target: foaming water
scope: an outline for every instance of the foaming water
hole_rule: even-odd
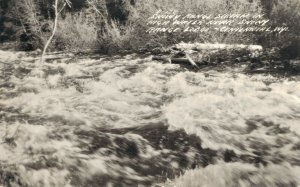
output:
[[[234,69],[220,72],[212,70],[204,72],[192,72],[174,64],[163,64],[152,61],[151,58],[141,58],[134,56],[103,58],[97,60],[85,59],[49,63],[37,68],[34,63],[23,62],[19,59],[12,63],[6,62],[0,64],[1,75],[0,88],[0,114],[1,120],[0,131],[2,139],[0,146],[0,185],[31,186],[149,186],[157,183],[168,186],[296,186],[300,184],[299,176],[300,152],[300,91],[299,76],[292,79],[274,77],[269,75],[246,75]],[[173,181],[164,183],[167,178],[177,178]]]
[[[192,187],[212,187],[210,186],[219,187],[227,186],[234,187],[244,187],[259,186],[263,187],[284,186],[297,186],[299,179],[299,168],[294,168],[289,165],[271,165],[264,167],[255,167],[249,164],[233,163],[223,163],[216,165],[211,165],[205,168],[191,171],[187,171],[184,176],[182,176],[171,183],[165,184],[166,187],[170,186],[185,187],[187,186]]]

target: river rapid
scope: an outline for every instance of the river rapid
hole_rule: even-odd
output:
[[[152,61],[151,57],[140,57],[135,55],[113,57],[69,59],[56,60],[40,66],[22,58],[0,58],[0,186],[57,187],[67,186],[80,187],[131,186],[206,187],[296,187],[300,185],[300,77],[278,77],[260,74],[248,75],[236,68],[226,68],[221,71],[213,70],[191,71],[175,64],[164,64]]]

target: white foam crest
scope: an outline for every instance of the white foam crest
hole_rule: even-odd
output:
[[[207,187],[222,187],[226,186],[235,187],[250,187],[255,186],[268,187],[272,186],[275,187],[295,185],[300,185],[300,167],[294,167],[288,164],[284,165],[274,165],[272,164],[266,167],[255,167],[249,164],[235,163],[222,163],[215,165],[210,165],[205,168],[187,171],[187,172],[173,181],[162,185],[166,187]]]
[[[180,73],[170,79],[168,86],[168,93],[178,98],[164,107],[164,112],[168,121],[172,128],[183,128],[189,133],[196,133],[202,138],[204,146],[215,149],[224,148],[238,149],[238,145],[246,138],[245,134],[247,130],[247,120],[260,118],[265,119],[281,126],[285,126],[290,128],[297,133],[300,134],[298,123],[299,117],[294,111],[300,111],[300,101],[297,94],[300,90],[296,82],[287,82],[275,83],[268,86],[261,81],[253,81],[252,78],[242,75],[234,75],[238,78],[233,78],[226,74],[220,74],[205,78],[203,75],[194,73]],[[230,142],[237,145],[231,147]]]

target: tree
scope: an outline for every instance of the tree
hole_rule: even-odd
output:
[[[59,0],[55,0],[54,8],[55,10],[55,14],[53,30],[51,35],[47,41],[43,49],[43,51],[41,57],[41,63],[45,62],[44,61],[44,57],[48,47],[52,40],[56,32],[57,28],[58,21],[59,15],[61,12],[65,7],[67,4],[70,8],[71,6],[71,2],[68,0],[64,0],[64,3],[61,9],[59,11],[58,3],[59,5]]]

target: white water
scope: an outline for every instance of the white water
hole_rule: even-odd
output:
[[[170,131],[183,129],[189,134],[196,134],[202,140],[202,147],[215,150],[220,154],[226,150],[232,150],[238,155],[258,155],[267,163],[264,167],[262,164],[243,163],[239,160],[233,163],[224,163],[220,155],[216,157],[216,162],[208,167],[191,170],[172,181],[162,184],[168,186],[300,186],[300,149],[300,87],[299,76],[292,80],[263,75],[246,75],[233,70],[221,72],[214,71],[202,72],[185,71],[177,65],[153,62],[150,57],[141,59],[137,57],[128,56],[120,58],[112,58],[96,60],[83,59],[69,63],[57,62],[44,65],[44,74],[35,74],[36,70],[26,74],[22,69],[34,69],[34,64],[11,58],[0,64],[1,75],[0,90],[0,113],[1,117],[0,136],[4,138],[0,146],[0,165],[6,173],[12,172],[16,179],[11,182],[18,186],[17,179],[29,186],[123,186],[132,186],[131,182],[118,184],[119,177],[125,180],[159,182],[152,174],[140,174],[132,164],[150,160],[171,150],[158,150],[140,134],[116,134],[106,133],[98,135],[102,129],[137,127],[159,123],[168,125]],[[116,143],[106,147],[105,139],[115,140],[120,137],[135,143],[139,150],[139,160],[121,157],[118,153],[107,155],[106,151],[115,151]],[[85,149],[93,144],[98,139],[103,145],[94,152],[86,154]],[[0,173],[0,185],[8,177]],[[175,161],[171,166],[178,167]],[[12,86],[2,86],[8,83]],[[159,159],[154,161],[160,163]],[[96,178],[101,176],[101,180]]]

